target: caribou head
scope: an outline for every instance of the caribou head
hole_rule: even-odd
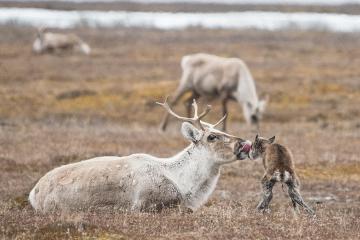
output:
[[[184,121],[182,125],[181,131],[184,137],[190,141],[196,146],[204,149],[207,154],[214,154],[217,163],[222,164],[231,162],[237,160],[243,160],[247,158],[251,147],[251,142],[244,140],[241,138],[224,132],[215,128],[219,125],[226,119],[226,115],[222,117],[219,121],[214,124],[208,123],[202,120],[211,110],[211,106],[207,105],[204,111],[200,115],[198,112],[198,106],[195,100],[193,100],[192,106],[194,110],[194,116],[189,118],[180,116],[171,109],[166,98],[164,103],[156,102],[167,110],[166,111],[177,119]]]

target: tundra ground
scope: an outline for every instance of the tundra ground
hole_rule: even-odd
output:
[[[349,35],[320,32],[301,32],[289,31],[269,32],[249,30],[239,31],[192,29],[181,31],[167,31],[136,29],[78,29],[79,35],[94,48],[90,56],[68,53],[52,55],[35,55],[30,52],[35,30],[29,28],[11,27],[0,27],[0,239],[62,239],[66,238],[137,239],[274,239],[284,238],[307,239],[360,239],[360,152],[358,147],[360,143],[360,37],[356,34]],[[296,217],[292,214],[290,201],[279,185],[275,188],[271,214],[262,215],[254,210],[260,197],[260,181],[263,171],[260,161],[239,161],[224,167],[218,186],[207,204],[195,213],[180,213],[174,209],[159,213],[134,214],[112,212],[94,213],[68,213],[43,215],[34,212],[27,201],[27,195],[38,179],[48,171],[63,164],[103,155],[127,155],[132,153],[143,152],[159,156],[171,156],[188,145],[179,134],[180,123],[173,121],[167,133],[159,133],[158,128],[163,111],[153,103],[174,91],[180,77],[180,59],[184,54],[204,52],[231,57],[240,57],[246,61],[255,78],[260,96],[269,94],[270,101],[261,129],[261,135],[268,136],[276,135],[278,142],[286,145],[293,151],[304,198],[316,209],[317,218],[308,218],[304,213]],[[231,103],[229,132],[252,140],[256,134],[243,121],[241,108],[235,103]],[[215,122],[220,116],[219,104],[213,102],[214,109],[206,120]],[[180,104],[176,109],[183,113],[185,108]]]

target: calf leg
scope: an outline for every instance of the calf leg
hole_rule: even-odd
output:
[[[313,209],[305,203],[299,191],[298,185],[293,182],[292,180],[287,182],[286,183],[288,187],[288,194],[292,201],[294,209],[296,210],[296,205],[299,205],[303,207],[306,211],[308,213],[311,215],[314,215],[315,213]]]
[[[263,193],[262,198],[257,207],[257,211],[258,210],[263,212],[269,208],[270,201],[271,201],[273,196],[272,189],[276,182],[273,180],[268,180],[265,175],[261,182],[262,186],[262,189]]]
[[[140,198],[140,194],[138,190],[137,189],[134,193],[133,200],[133,202],[132,202],[130,210],[133,212],[140,212],[142,209],[142,202]]]

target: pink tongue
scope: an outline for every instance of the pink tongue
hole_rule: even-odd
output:
[[[244,143],[246,144],[242,147],[241,151],[244,152],[248,153],[250,151],[251,147],[251,145],[247,143]]]

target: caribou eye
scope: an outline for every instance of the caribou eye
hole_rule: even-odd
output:
[[[207,139],[209,141],[214,141],[219,138],[214,134],[210,134]]]

